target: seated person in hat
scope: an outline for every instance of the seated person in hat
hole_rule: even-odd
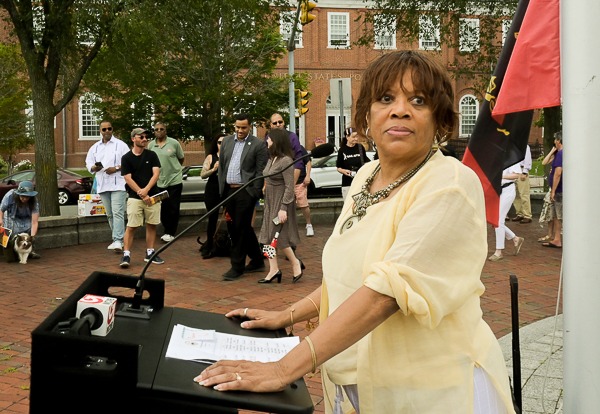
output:
[[[0,205],[0,226],[10,229],[13,237],[21,233],[28,233],[34,238],[37,233],[38,228],[39,210],[39,205],[36,198],[38,192],[34,190],[34,184],[29,181],[22,181],[16,190],[11,190],[4,196]],[[28,258],[35,259],[39,259],[40,255],[32,251]]]

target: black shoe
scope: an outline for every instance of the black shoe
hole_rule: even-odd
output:
[[[266,268],[263,260],[259,263],[253,263],[253,261],[252,261],[247,265],[246,265],[244,269],[244,273],[248,273],[261,272],[266,270]]]
[[[277,279],[277,283],[281,283],[282,274],[283,273],[279,270],[276,274],[271,277],[271,279],[267,279],[265,278],[258,281],[258,283],[270,283],[275,279]]]
[[[303,276],[303,272],[302,272],[298,275],[293,277],[293,283],[295,283]],[[300,259],[298,259],[300,263],[301,269],[302,270],[306,269],[303,263]]]
[[[120,263],[120,267],[126,268],[130,266],[130,256],[123,256],[121,261]]]
[[[239,279],[243,276],[243,273],[241,273],[237,271],[232,268],[233,269],[231,269],[222,275],[222,277],[224,280],[231,281]]]
[[[31,252],[29,256],[28,257],[28,258],[33,259],[40,259],[41,257],[40,255],[35,252]]]

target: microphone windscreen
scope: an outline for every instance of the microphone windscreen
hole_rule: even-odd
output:
[[[313,158],[321,158],[329,155],[333,153],[334,151],[334,147],[332,144],[328,143],[324,143],[312,149],[310,153]]]

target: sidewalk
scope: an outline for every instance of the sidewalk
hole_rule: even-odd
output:
[[[95,270],[136,275],[143,269],[144,240],[135,240],[132,252],[132,266],[126,270],[119,268],[120,256],[107,250],[107,243],[96,243],[41,251],[42,259],[30,261],[27,265],[9,264],[0,259],[2,282],[0,288],[0,411],[13,412],[28,412],[31,331],[68,296]],[[227,258],[202,260],[198,254],[197,234],[183,238],[160,256],[166,261],[164,265],[149,267],[147,277],[166,279],[165,305],[221,313],[237,308],[249,307],[275,309],[283,309],[311,292],[320,285],[321,277],[321,251],[332,230],[333,225],[315,226],[315,237],[306,238],[304,228],[300,229],[302,242],[297,250],[307,268],[303,277],[297,284],[291,284],[292,272],[288,262],[281,262],[283,277],[281,284],[256,284],[265,274],[257,273],[248,275],[235,282],[221,281],[221,274],[230,268]],[[521,339],[525,413],[541,413],[539,378],[546,357],[536,353],[539,342],[543,344],[551,330],[547,325],[548,318],[554,315],[558,285],[561,250],[543,248],[536,240],[547,232],[535,222],[529,224],[509,223],[510,228],[526,240],[518,257],[508,256],[500,262],[487,262],[481,276],[487,290],[481,300],[484,317],[498,338],[511,333],[509,274],[519,276],[520,308],[520,321],[522,326],[543,327],[540,334],[525,335],[525,329],[521,329]],[[555,343],[556,352],[553,356],[551,368],[557,365],[552,378],[552,390],[547,388],[546,412],[552,412],[562,388],[562,365],[558,363],[563,335]],[[319,372],[305,377],[317,413],[324,412]],[[493,252],[494,232],[488,227],[488,251]],[[307,335],[303,324],[297,324],[294,331],[301,336]]]

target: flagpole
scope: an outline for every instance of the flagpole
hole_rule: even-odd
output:
[[[600,203],[600,184],[598,180],[598,167],[600,160],[598,122],[600,111],[600,20],[600,2],[596,0],[570,0],[561,4],[562,95],[563,99],[564,187],[564,296],[564,352],[563,356],[564,372],[564,413],[600,413],[600,220],[596,217]]]

